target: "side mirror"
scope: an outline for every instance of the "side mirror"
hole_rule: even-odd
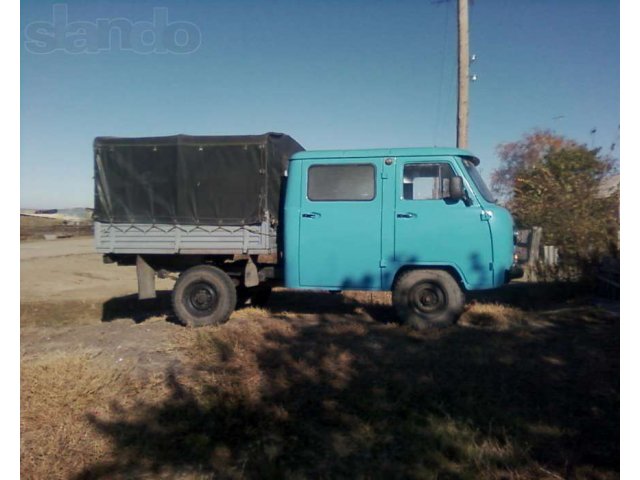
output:
[[[450,178],[449,187],[449,198],[453,200],[460,200],[464,198],[465,194],[462,177],[458,176],[454,176]]]

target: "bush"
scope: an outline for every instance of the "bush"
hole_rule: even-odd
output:
[[[555,137],[547,131],[544,136],[546,148],[529,145],[540,141],[541,136],[527,135],[522,141],[504,145],[499,150],[503,165],[494,176],[494,185],[497,178],[501,178],[501,191],[508,193],[507,204],[520,228],[543,227],[544,244],[557,245],[560,253],[560,263],[555,276],[590,278],[600,260],[607,255],[618,256],[619,208],[619,188],[614,192],[603,195],[601,191],[602,181],[614,170],[614,163],[610,158],[600,155],[599,149],[591,149],[563,137]],[[510,175],[500,177],[507,169]],[[540,152],[536,159],[531,152]],[[505,190],[505,185],[511,185],[510,190]],[[554,277],[553,271],[544,272]],[[518,151],[521,157],[518,162]]]

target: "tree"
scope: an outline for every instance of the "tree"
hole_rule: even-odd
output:
[[[542,226],[545,244],[558,245],[564,266],[571,268],[577,267],[583,274],[585,266],[616,248],[619,228],[619,191],[604,197],[600,192],[602,181],[612,170],[613,164],[609,158],[600,156],[599,149],[590,149],[571,140],[545,132],[536,132],[525,136],[523,141],[502,145],[501,156],[503,163],[498,175],[504,189],[511,192],[507,203],[518,225],[525,228],[536,226]]]
[[[532,132],[524,135],[522,140],[514,142],[500,144],[497,149],[501,164],[491,177],[493,190],[503,199],[508,201],[511,197],[516,176],[538,164],[548,154],[566,148],[573,148],[578,146],[577,142],[555,134],[549,130],[535,130]]]

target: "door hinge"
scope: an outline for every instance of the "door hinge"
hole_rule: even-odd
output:
[[[489,221],[493,216],[493,212],[488,210],[483,210],[480,215],[482,221]]]

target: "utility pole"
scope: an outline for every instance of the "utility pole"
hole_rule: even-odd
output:
[[[457,112],[457,148],[468,148],[468,113],[469,91],[469,36],[468,13],[468,0],[458,0],[458,89]]]

